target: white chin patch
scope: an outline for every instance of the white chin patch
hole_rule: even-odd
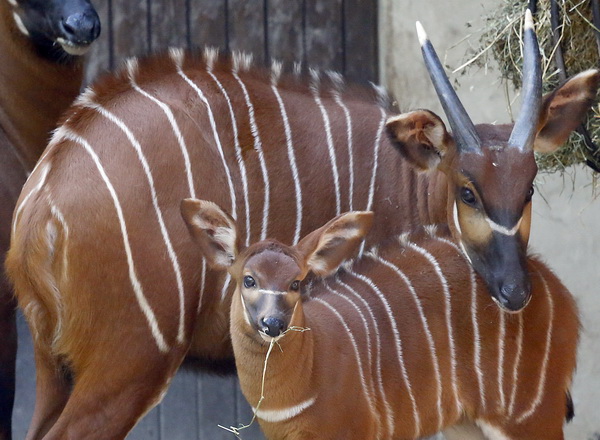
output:
[[[63,50],[67,53],[74,56],[81,56],[85,54],[89,49],[91,45],[76,45],[62,38],[56,38],[56,42],[60,44]]]
[[[24,34],[25,36],[29,36],[30,35],[21,18],[16,12],[13,12],[13,17],[18,28],[20,32]]]
[[[269,343],[273,342],[277,342],[283,335],[283,334],[279,336],[275,337],[268,336],[267,334],[261,331],[259,331],[259,334],[263,340]]]

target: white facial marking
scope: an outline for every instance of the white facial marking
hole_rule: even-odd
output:
[[[263,420],[268,422],[275,423],[285,421],[290,419],[298,415],[311,406],[315,403],[317,397],[314,397],[309,399],[294,406],[277,410],[268,410],[252,408],[257,417]]]
[[[274,295],[285,295],[288,293],[285,291],[276,291],[265,289],[260,289],[257,291],[261,294]]]
[[[498,224],[486,216],[486,220],[492,230],[501,234],[509,236],[514,236],[518,231],[520,227],[523,217],[521,217],[515,225],[510,229]]]
[[[21,33],[28,37],[30,35],[21,18],[17,13],[18,12],[13,11],[13,17],[17,26],[17,27]]]
[[[91,45],[87,44],[81,45],[75,44],[60,37],[56,39],[56,42],[60,44],[63,50],[69,54],[75,56],[81,56],[85,54],[89,49]]]

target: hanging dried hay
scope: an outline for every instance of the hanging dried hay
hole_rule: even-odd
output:
[[[497,62],[500,72],[501,78],[519,89],[521,84],[522,48],[522,29],[524,13],[529,4],[522,0],[504,0],[498,9],[485,18],[485,30],[480,40],[481,47],[476,51],[477,55],[458,69],[473,65],[486,67],[490,56]],[[599,65],[599,48],[596,41],[595,28],[592,22],[592,10],[590,1],[557,0],[560,15],[561,25],[558,29],[559,41],[562,50],[567,73],[570,76]],[[557,46],[554,41],[551,21],[550,0],[538,0],[535,17],[536,27],[544,69],[543,82],[545,92],[553,90],[559,85],[559,73],[555,60]],[[568,167],[575,164],[586,163],[597,169],[600,165],[600,153],[590,151],[581,134],[574,133],[563,147],[553,154],[536,155],[540,172],[562,172]],[[600,108],[597,103],[588,114],[586,125],[593,142],[597,144],[600,140]]]

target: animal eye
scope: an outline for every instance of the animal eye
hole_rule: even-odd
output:
[[[246,275],[243,280],[244,286],[244,287],[248,288],[252,288],[256,286],[256,282],[254,278],[252,276]]]
[[[527,194],[526,199],[527,202],[531,201],[532,197],[534,193],[534,188],[535,187],[531,186]]]
[[[290,288],[290,290],[294,291],[298,291],[300,286],[300,282],[299,280],[295,280],[295,281],[291,283]]]
[[[477,200],[473,192],[470,188],[464,187],[460,189],[460,195],[462,200],[465,204],[470,205],[472,206],[476,204]]]

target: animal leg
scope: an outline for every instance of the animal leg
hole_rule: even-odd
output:
[[[105,353],[90,360],[83,371],[74,370],[75,380],[71,395],[62,413],[50,431],[42,438],[46,440],[84,439],[89,440],[108,440],[123,439],[140,419],[162,399],[172,378],[181,362],[185,351],[179,350],[175,353],[160,353],[155,349],[149,348],[144,344],[137,344],[143,346],[144,350],[129,350],[124,346],[110,353]]]
[[[34,342],[34,351],[36,363],[36,399],[34,412],[26,440],[30,440],[41,439],[49,430],[53,425],[63,409],[69,397],[70,384],[65,375],[62,366],[58,363],[54,357],[47,353],[39,343]]]

